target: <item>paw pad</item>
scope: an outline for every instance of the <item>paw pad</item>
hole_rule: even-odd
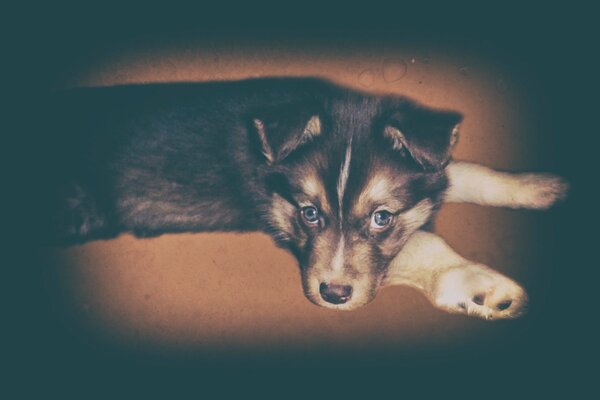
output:
[[[479,295],[475,295],[472,299],[472,302],[478,305],[483,305],[485,300],[485,294],[477,294]]]
[[[496,308],[501,311],[504,310],[508,309],[511,305],[512,304],[512,300],[509,299],[501,302],[496,305]]]
[[[476,264],[457,267],[445,273],[440,280],[434,304],[443,309],[453,312],[475,316],[488,320],[497,319],[516,318],[524,313],[527,305],[527,294],[519,284],[485,266]]]
[[[497,310],[502,311],[508,309],[512,304],[513,303],[511,299],[506,299],[496,304],[495,306]],[[485,302],[486,295],[484,294],[478,294],[474,296],[473,296],[471,300],[474,303],[480,306],[483,306]],[[464,303],[462,303],[463,308],[465,307]],[[461,304],[458,305],[461,306]]]

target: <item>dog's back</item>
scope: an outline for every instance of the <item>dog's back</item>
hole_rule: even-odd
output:
[[[45,201],[39,204],[38,232],[53,241],[70,243],[97,238],[108,238],[128,229],[143,237],[171,231],[230,230],[255,230],[259,228],[251,199],[247,194],[250,172],[257,169],[259,161],[251,150],[257,143],[247,133],[252,116],[272,112],[296,114],[293,119],[302,119],[305,115],[298,110],[315,109],[327,92],[334,89],[327,83],[311,78],[285,79],[273,78],[231,82],[137,85],[67,90],[38,101],[43,109],[38,121],[31,121],[33,135],[30,154],[40,169],[36,171],[36,194]]]

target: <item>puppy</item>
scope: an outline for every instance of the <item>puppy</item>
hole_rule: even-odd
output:
[[[565,196],[566,184],[556,176],[531,174],[510,175],[471,164],[452,161],[450,155],[462,117],[458,112],[431,109],[404,97],[371,95],[310,78],[272,78],[230,82],[120,86],[70,90],[47,99],[40,129],[44,132],[39,160],[45,167],[39,187],[45,200],[39,218],[43,239],[64,244],[111,238],[127,231],[141,238],[176,232],[227,231],[266,231],[277,244],[290,250],[299,262],[305,296],[316,305],[348,311],[372,301],[381,285],[404,284],[421,289],[437,308],[487,318],[506,318],[520,315],[528,297],[516,283],[485,266],[464,260],[429,230],[436,213],[444,201],[461,201],[486,205],[543,209]]]

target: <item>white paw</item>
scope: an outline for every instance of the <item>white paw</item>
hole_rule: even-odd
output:
[[[548,174],[521,174],[518,178],[518,183],[514,195],[514,200],[517,207],[521,207],[533,209],[546,209],[553,205],[557,201],[562,200],[566,197],[569,186],[562,178]]]
[[[490,320],[495,319],[516,318],[524,313],[527,305],[528,298],[523,288],[513,281],[483,265],[471,264],[453,268],[440,275],[434,295],[434,302],[436,306],[450,312],[470,315]]]

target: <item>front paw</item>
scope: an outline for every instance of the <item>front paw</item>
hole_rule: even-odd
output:
[[[566,198],[569,186],[567,182],[561,178],[550,174],[521,174],[518,179],[518,185],[514,193],[514,201],[520,207],[532,209],[547,209],[557,202]]]
[[[450,312],[470,315],[489,320],[494,319],[503,319],[519,317],[525,312],[528,300],[527,295],[523,288],[510,279],[482,265],[476,264],[454,267],[440,275],[434,297],[434,304],[438,307]]]

